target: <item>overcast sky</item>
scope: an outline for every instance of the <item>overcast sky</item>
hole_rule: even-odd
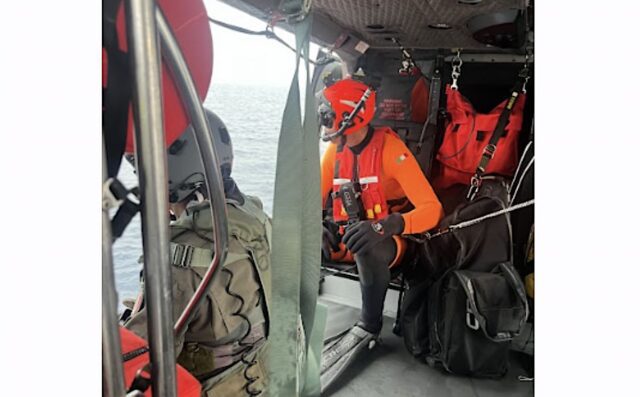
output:
[[[268,39],[263,36],[253,36],[239,33],[214,24],[210,24],[212,33],[214,52],[214,60],[212,85],[230,83],[236,84],[288,86],[293,74],[295,62],[295,53],[272,39]],[[264,30],[267,24],[217,0],[204,0],[205,4],[210,17],[221,21],[253,30]],[[276,34],[295,48],[295,39],[293,35],[276,27]],[[317,52],[317,45],[311,45],[311,52],[313,58]]]

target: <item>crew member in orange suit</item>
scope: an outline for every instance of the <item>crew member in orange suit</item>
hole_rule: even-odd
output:
[[[390,268],[400,264],[411,243],[404,235],[424,232],[435,227],[443,217],[442,206],[412,153],[390,127],[373,128],[369,124],[375,113],[375,92],[364,83],[351,79],[346,79],[337,82],[324,90],[319,112],[320,123],[323,129],[323,139],[332,141],[321,159],[321,189],[325,213],[323,236],[323,256],[333,261],[355,261],[359,272],[362,300],[362,308],[358,323],[337,342],[325,348],[322,362],[323,388],[351,361],[343,358],[345,352],[356,353],[358,349],[377,337],[382,327],[383,304],[390,279]]]

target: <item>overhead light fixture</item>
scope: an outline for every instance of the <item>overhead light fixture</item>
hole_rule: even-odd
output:
[[[447,30],[452,28],[452,26],[446,23],[437,23],[435,24],[429,24],[428,27],[432,29],[443,30]]]
[[[521,11],[517,9],[508,9],[472,17],[466,24],[467,29],[470,31],[474,39],[483,44],[503,48],[519,48],[524,44],[524,40],[526,35],[523,15]]]

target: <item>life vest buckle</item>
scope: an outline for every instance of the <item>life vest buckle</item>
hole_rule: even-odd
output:
[[[489,158],[489,159],[493,159],[496,149],[496,145],[490,144],[489,144],[484,148],[483,155],[484,156],[485,156]]]
[[[472,201],[475,197],[477,193],[478,192],[482,181],[480,177],[476,174],[474,175],[473,175],[470,182],[470,186],[469,190],[467,194],[467,200]]]

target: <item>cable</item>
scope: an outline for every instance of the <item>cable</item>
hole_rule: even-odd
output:
[[[423,243],[434,238],[444,235],[457,230],[475,225],[485,220],[493,218],[530,206],[534,204],[534,198],[525,202],[510,206],[501,210],[478,217],[471,220],[463,221],[432,233],[427,232],[416,235],[407,235],[406,238],[419,243]]]
[[[517,184],[512,196],[509,204],[512,205],[516,198],[523,181],[529,170],[533,164],[534,162],[535,156],[530,159],[530,160],[520,177]]]
[[[275,34],[271,25],[266,29],[262,31],[255,31],[251,30],[238,26],[234,25],[208,17],[209,21],[215,24],[228,29],[241,33],[256,36],[264,36],[269,39],[274,39],[281,44],[292,51],[297,53],[296,49],[291,46],[282,39]],[[312,64],[316,65],[315,61],[309,60]]]

